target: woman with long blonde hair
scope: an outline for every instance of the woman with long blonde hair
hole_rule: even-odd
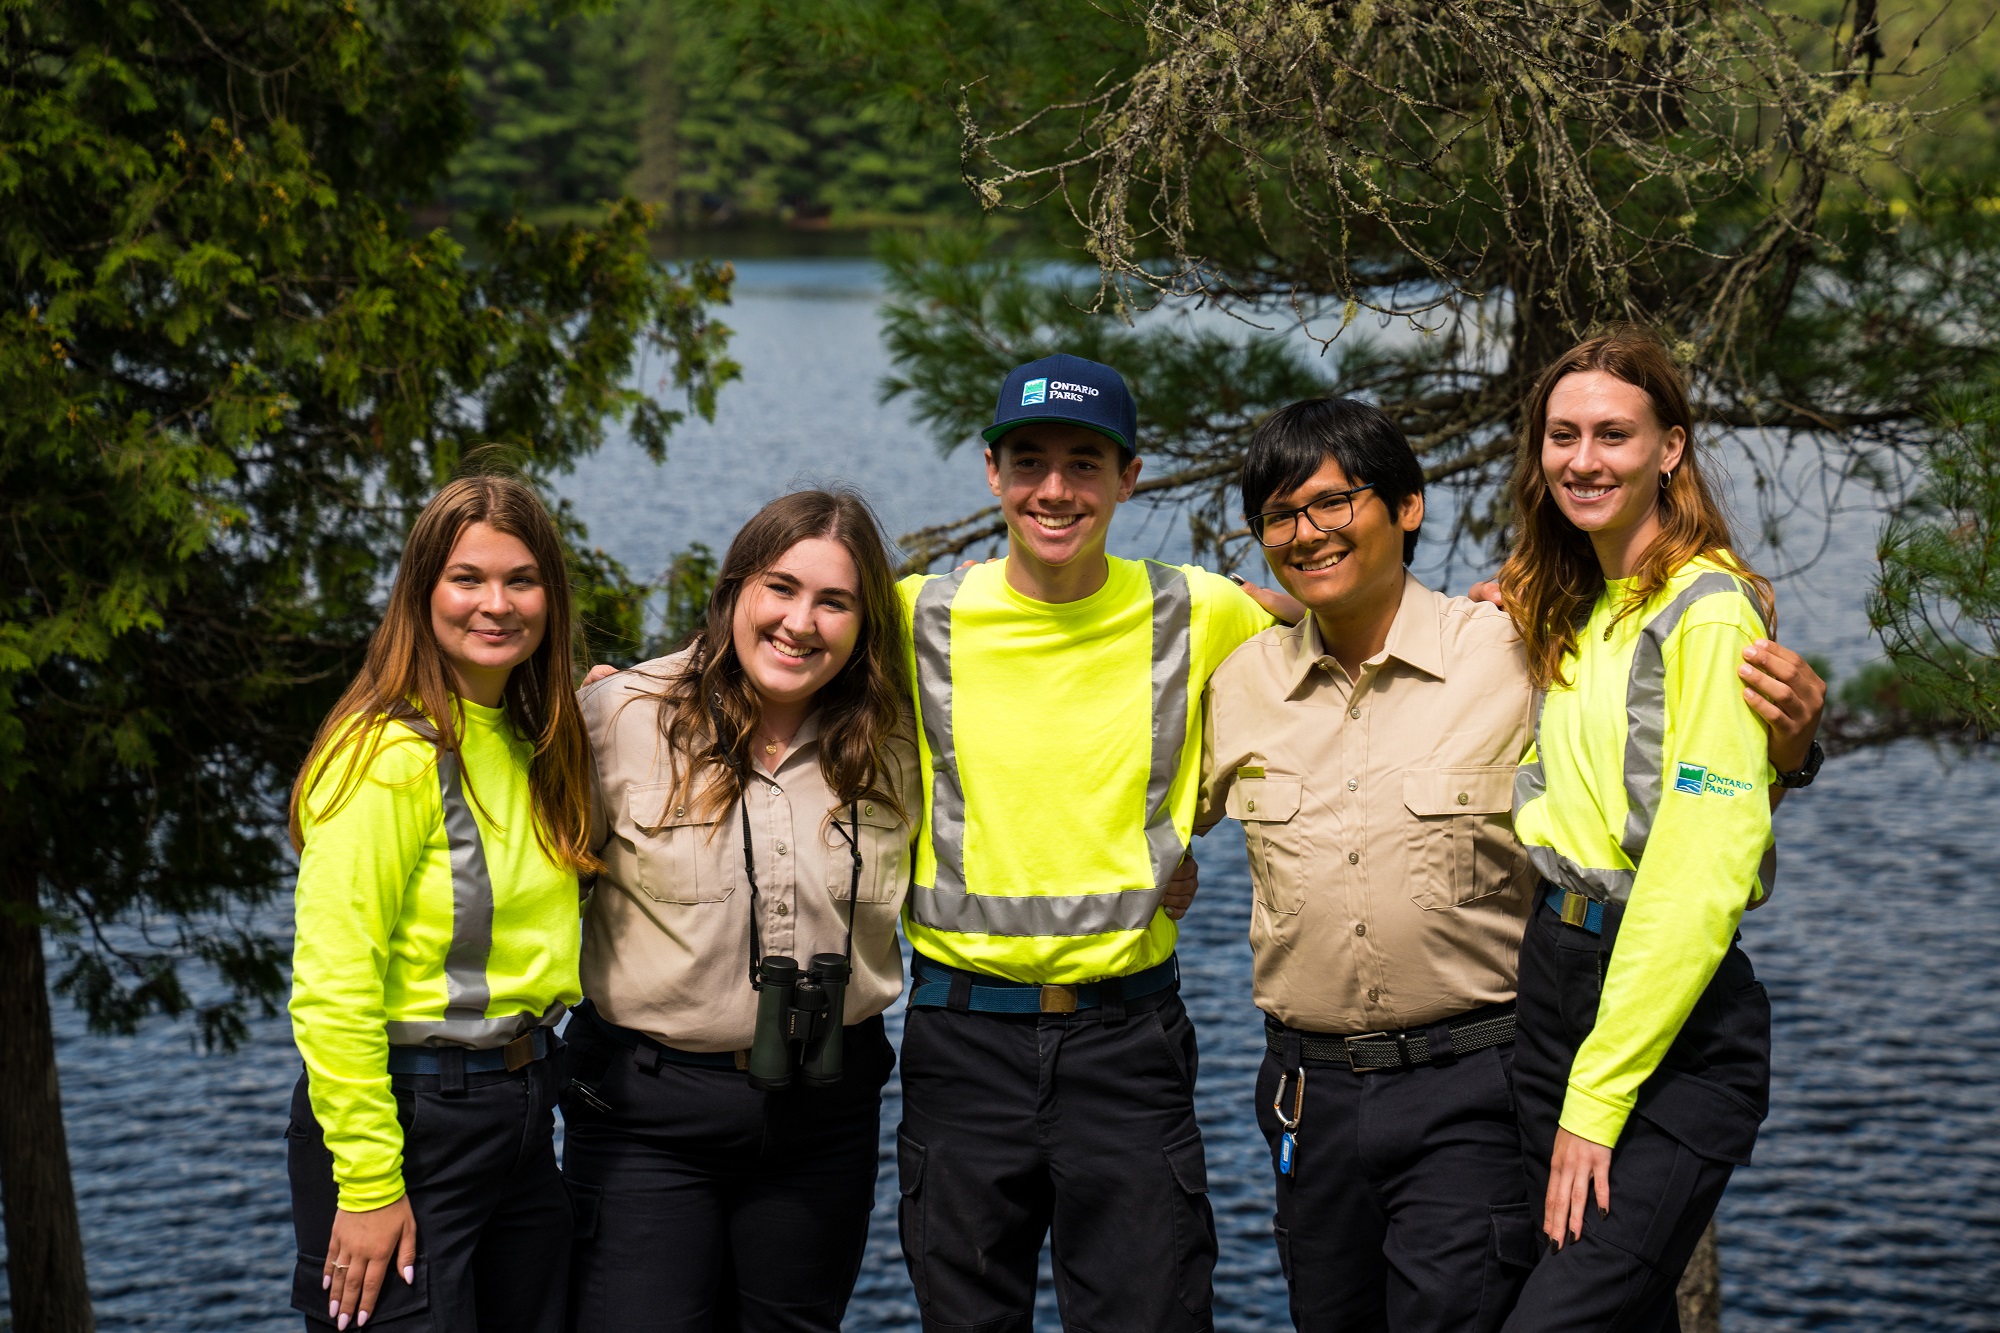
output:
[[[287,1139],[298,1257],[292,1303],[314,1326],[384,1325],[484,1333],[554,1333],[563,1327],[571,1211],[553,1152],[555,1025],[578,996],[578,875],[598,868],[589,846],[591,776],[588,742],[573,693],[572,612],[563,547],[549,514],[528,486],[501,476],[470,476],[445,486],[417,517],[362,669],[323,723],[291,793],[291,831],[300,859],[291,1018],[306,1069],[295,1090]]]
[[[1736,1165],[1747,1162],[1768,1102],[1770,1005],[1735,937],[1744,908],[1769,894],[1774,864],[1770,788],[1809,782],[1811,773],[1774,774],[1764,727],[1744,704],[1743,653],[1772,623],[1771,586],[1736,555],[1729,525],[1701,464],[1685,382],[1664,345],[1644,331],[1623,328],[1578,344],[1545,370],[1532,395],[1513,484],[1519,534],[1500,581],[1539,692],[1534,743],[1515,780],[1515,832],[1543,878],[1520,958],[1514,1086],[1531,1189],[1549,1243],[1506,1327],[1515,1330],[1672,1327],[1676,1284]]]

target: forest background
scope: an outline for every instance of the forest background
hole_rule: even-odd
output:
[[[1201,556],[1227,568],[1248,550],[1226,486],[1246,433],[1271,406],[1311,392],[1363,392],[1396,412],[1437,484],[1464,492],[1455,539],[1489,550],[1506,535],[1497,495],[1524,373],[1597,318],[1660,322],[1694,366],[1717,440],[1817,450],[1830,474],[1882,489],[1893,508],[1870,606],[1886,659],[1845,684],[1832,737],[1856,745],[1915,732],[1966,745],[1994,731],[2000,615],[2000,195],[2000,42],[1990,5],[1948,1],[1625,6],[1532,0],[1213,5],[865,1],[169,0],[165,5],[0,0],[1,524],[11,571],[0,598],[0,1055],[0,1167],[16,1328],[90,1326],[50,1034],[48,983],[110,1031],[165,1013],[224,1047],[283,992],[283,949],[253,910],[284,893],[289,856],[274,810],[314,725],[355,663],[413,506],[478,448],[544,482],[599,445],[615,420],[656,460],[678,422],[729,390],[726,253],[878,253],[886,268],[890,383],[947,450],[970,439],[1006,366],[1060,345],[1117,362],[1142,386],[1152,499],[1182,505]],[[583,542],[577,572],[595,660],[626,660],[679,636],[701,599],[713,557],[694,549],[661,574],[627,571]],[[990,510],[904,537],[913,565],[950,559],[996,536]],[[1128,318],[1162,301],[1197,301],[1240,317],[1248,337],[1179,332]],[[1375,318],[1431,331],[1409,349],[1369,339]],[[221,981],[221,999],[196,1003],[182,977],[195,964]],[[1281,336],[1289,320],[1326,340],[1320,359]]]

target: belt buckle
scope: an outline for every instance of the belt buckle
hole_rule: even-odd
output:
[[[1364,1068],[1358,1063],[1357,1056],[1356,1043],[1378,1040],[1388,1041],[1391,1035],[1386,1030],[1341,1038],[1346,1051],[1351,1072],[1362,1073],[1387,1066],[1370,1065]]]
[[[1568,925],[1587,928],[1586,924],[1591,900],[1585,895],[1569,889],[1565,893],[1561,914],[1561,920]]]
[[[534,1032],[532,1030],[508,1042],[501,1048],[505,1069],[509,1072],[517,1072],[535,1060]]]
[[[1077,987],[1070,985],[1045,985],[1040,986],[1039,1002],[1040,1012],[1067,1014],[1077,1012]]]

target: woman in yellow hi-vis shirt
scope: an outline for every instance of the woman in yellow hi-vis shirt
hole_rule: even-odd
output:
[[[1521,947],[1514,1084],[1532,1200],[1539,1202],[1548,1245],[1506,1327],[1511,1331],[1672,1327],[1676,1284],[1736,1165],[1748,1161],[1769,1097],[1769,1002],[1734,937],[1745,906],[1768,893],[1773,862],[1768,735],[1743,700],[1742,651],[1769,631],[1771,588],[1734,555],[1727,522],[1702,472],[1685,385],[1667,350],[1648,333],[1627,329],[1581,343],[1545,371],[1534,393],[1513,485],[1520,535],[1500,580],[1540,691],[1534,743],[1516,777],[1514,830],[1542,876],[1542,900]]]
[[[306,1070],[294,1094],[287,1145],[298,1253],[292,1303],[312,1326],[557,1333],[563,1326],[572,1213],[552,1150],[555,1025],[578,996],[578,873],[598,868],[588,849],[592,774],[588,742],[573,693],[572,622],[563,550],[552,520],[531,490],[509,478],[469,477],[446,486],[418,516],[362,669],[323,724],[291,795],[292,834],[300,855],[291,1018]]]

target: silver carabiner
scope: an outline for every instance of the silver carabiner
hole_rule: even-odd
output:
[[[1272,1107],[1284,1130],[1295,1130],[1302,1116],[1305,1087],[1305,1070],[1302,1065],[1296,1072],[1296,1084],[1291,1115],[1287,1118],[1283,1105],[1287,1084],[1294,1077],[1291,1071],[1282,1072]]]

